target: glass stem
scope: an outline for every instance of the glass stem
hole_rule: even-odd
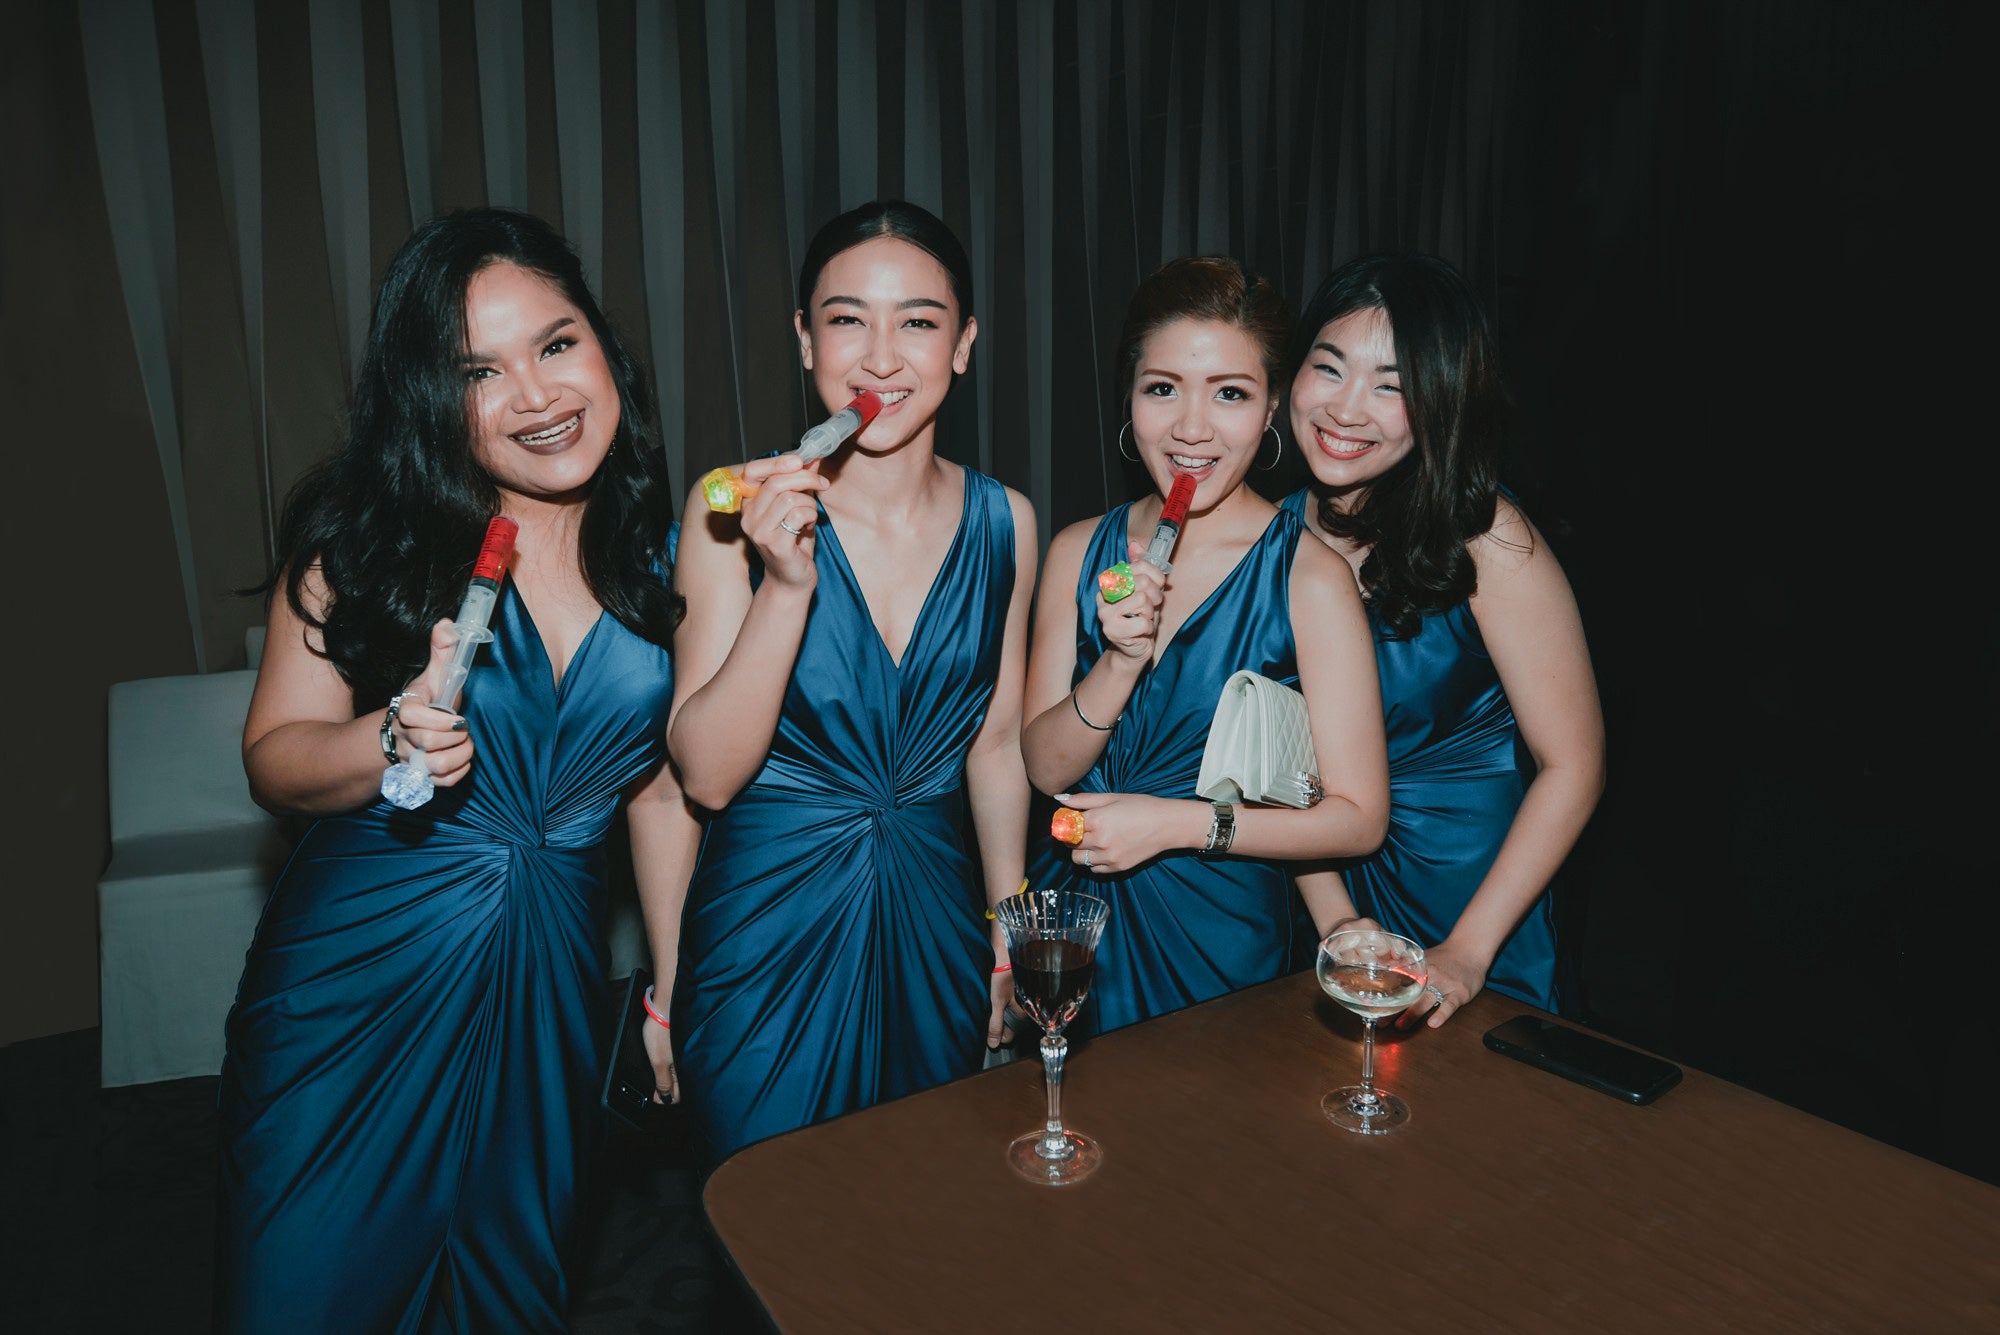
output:
[[[1068,1158],[1074,1151],[1064,1135],[1060,1115],[1060,1102],[1062,1075],[1068,1045],[1064,1037],[1046,1033],[1040,1045],[1044,1062],[1047,1097],[1047,1118],[1045,1134],[1038,1152],[1046,1159]]]
[[[1374,1017],[1364,1017],[1364,1056],[1362,1078],[1362,1090],[1356,1101],[1365,1106],[1372,1107],[1378,1100],[1373,1084],[1373,1057],[1375,1022]]]

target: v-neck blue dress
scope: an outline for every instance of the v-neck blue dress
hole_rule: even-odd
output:
[[[277,882],[255,936],[227,1027],[227,1054],[221,1081],[217,1322],[222,1331],[556,1331],[566,1326],[564,1263],[581,1173],[596,1127],[605,985],[606,833],[623,790],[660,760],[672,685],[669,654],[602,613],[557,684],[540,636],[510,581],[498,601],[493,643],[480,651],[461,698],[478,752],[469,776],[414,812],[381,802],[312,824]]]
[[[1029,873],[1034,888],[1073,888],[1107,899],[1110,905],[1089,997],[1070,1030],[1075,1034],[1111,1030],[1279,976],[1287,970],[1294,928],[1290,867],[1283,863],[1241,856],[1206,857],[1190,850],[1171,850],[1122,875],[1087,872],[1070,861],[1071,850],[1039,831],[1040,848]],[[1299,677],[1289,598],[1290,575],[1304,531],[1295,515],[1280,512],[1210,596],[1186,619],[1155,663],[1142,674],[1098,761],[1072,789],[1081,793],[1130,793],[1193,800],[1211,720],[1227,677],[1244,668],[1294,687]],[[1129,502],[1107,513],[1094,532],[1077,583],[1076,683],[1084,678],[1107,648],[1098,618],[1098,572],[1127,556]]]
[[[1449,934],[1487,874],[1522,802],[1534,767],[1519,738],[1519,728],[1468,601],[1423,617],[1416,635],[1399,640],[1371,614],[1388,745],[1391,809],[1386,840],[1376,854],[1341,865],[1356,910],[1430,948]],[[1551,1011],[1557,1010],[1556,948],[1550,895],[1544,892],[1501,946],[1489,970],[1486,986]],[[1287,496],[1280,507],[1303,519],[1309,488]]]
[[[768,758],[756,776],[710,823],[685,906],[674,1014],[681,1089],[717,1158],[755,1141],[974,1071],[983,1051],[991,958],[978,875],[961,840],[964,762],[995,687],[1016,567],[1013,519],[1004,486],[968,468],[960,528],[926,597],[900,665],[889,656],[830,517],[821,509],[816,549],[817,589]]]

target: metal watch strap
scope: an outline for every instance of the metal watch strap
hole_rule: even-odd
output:
[[[1228,852],[1233,842],[1236,821],[1233,804],[1212,800],[1212,821],[1206,844],[1201,852],[1208,855],[1220,855]]]
[[[407,693],[399,693],[393,697],[389,703],[380,731],[380,746],[388,764],[392,766],[401,763],[393,733],[393,726],[398,720],[401,706]]]

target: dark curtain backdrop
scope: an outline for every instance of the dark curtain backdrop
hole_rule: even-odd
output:
[[[1958,947],[1996,926],[1982,844],[1996,619],[1982,605],[1971,468],[1992,432],[1971,417],[1972,343],[1991,286],[1970,200],[1980,156],[1971,4],[1658,1],[1631,4],[1132,0],[959,4],[893,0],[74,0],[16,13],[4,55],[14,198],[1,219],[8,326],[34,335],[0,366],[32,447],[16,505],[17,626],[61,635],[61,669],[12,666],[28,754],[55,757],[58,775],[15,811],[34,872],[0,904],[0,1040],[91,1024],[95,1009],[91,890],[104,858],[103,691],[112,680],[238,666],[260,607],[229,592],[264,575],[275,509],[299,474],[334,445],[376,275],[411,226],[445,207],[494,201],[540,212],[571,236],[612,315],[653,367],[676,488],[714,464],[787,443],[809,419],[789,321],[801,248],[818,222],[871,196],[902,195],[938,211],[969,245],[981,328],[974,373],[946,405],[942,450],[1026,492],[1048,533],[1130,494],[1108,364],[1125,298],[1153,264],[1186,251],[1232,252],[1301,300],[1330,265],[1365,249],[1420,246],[1461,264],[1494,305],[1519,413],[1509,474],[1567,566],[1582,602],[1611,726],[1612,791],[1560,884],[1581,1012],[1608,1029],[1990,1177],[1956,1054],[1993,1044]],[[1275,493],[1301,481],[1295,455],[1259,483]],[[89,614],[114,589],[127,615]]]

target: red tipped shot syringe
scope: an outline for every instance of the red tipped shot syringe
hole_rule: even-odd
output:
[[[825,421],[807,430],[792,453],[805,462],[830,456],[841,444],[867,427],[883,408],[882,399],[872,390],[863,390],[849,403]],[[709,509],[717,513],[738,513],[743,500],[755,495],[759,489],[756,484],[747,482],[734,470],[723,466],[706,473],[698,484]]]
[[[1176,476],[1162,510],[1160,519],[1143,559],[1164,574],[1171,572],[1170,558],[1197,486],[1196,480],[1191,474],[1181,473]],[[1129,563],[1121,561],[1101,573],[1098,581],[1102,598],[1107,603],[1115,603],[1130,595],[1136,588]]]
[[[517,521],[498,515],[490,521],[465,594],[455,620],[457,638],[440,693],[430,704],[438,708],[453,711],[479,646],[494,639],[488,626],[518,533]],[[401,809],[413,810],[429,802],[436,790],[428,770],[414,758],[386,767],[381,783],[382,796]]]

